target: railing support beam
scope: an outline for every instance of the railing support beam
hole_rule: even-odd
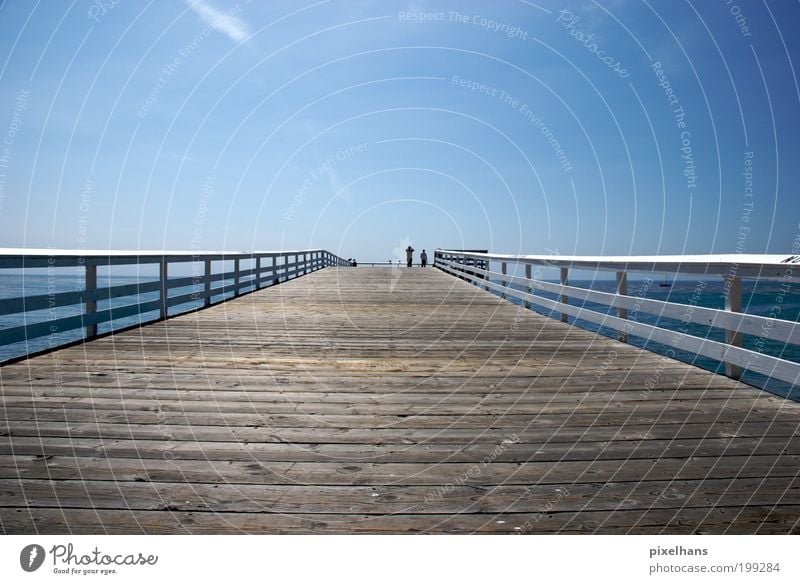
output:
[[[205,259],[204,262],[204,306],[207,307],[211,305],[212,298],[211,297],[211,285],[212,263],[210,259]]]
[[[531,264],[525,264],[525,277],[528,284],[526,288],[526,294],[533,295],[533,289],[531,285],[532,275],[532,268]],[[524,308],[531,309],[531,302],[527,299],[524,303]]]
[[[560,270],[560,282],[562,286],[568,285],[568,268],[562,267]],[[566,312],[562,312],[559,319],[563,322],[568,322],[568,315]],[[562,294],[560,297],[560,302],[564,304],[568,304],[568,295]]]
[[[94,292],[97,288],[97,268],[96,264],[88,263],[85,266],[85,290],[88,292]],[[96,311],[97,304],[96,300],[87,300],[85,303],[85,314],[87,317],[94,314]],[[86,338],[91,338],[97,335],[97,323],[86,324],[85,331]]]
[[[159,264],[160,299],[160,319],[166,319],[168,314],[168,262],[163,258]]]
[[[616,274],[616,293],[619,295],[627,295],[627,272],[623,271],[618,271]],[[628,312],[626,308],[621,308],[617,308],[617,315],[620,319],[627,320]],[[618,333],[618,339],[620,342],[627,343],[628,339],[627,331],[621,330]]]
[[[725,278],[725,311],[734,312],[740,313],[742,308],[742,286],[740,277],[727,275]],[[726,330],[726,343],[732,346],[738,347],[742,347],[742,335],[738,330],[734,331]],[[741,379],[742,367],[726,362],[725,367],[726,375],[731,378],[736,380]]]

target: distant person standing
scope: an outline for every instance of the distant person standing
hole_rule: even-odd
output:
[[[415,251],[410,245],[406,248],[405,252],[406,250],[407,267],[412,267],[413,261],[413,252]]]
[[[426,267],[428,258],[428,257],[426,252],[424,248],[420,256],[421,267]]]

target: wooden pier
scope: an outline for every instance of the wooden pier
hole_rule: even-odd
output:
[[[386,533],[793,533],[800,529],[800,405],[737,382],[538,315],[434,268],[328,268],[209,308],[0,367],[0,530],[6,533]]]

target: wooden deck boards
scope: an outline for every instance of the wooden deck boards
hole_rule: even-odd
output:
[[[204,310],[1,367],[2,415],[0,422],[0,530],[7,533],[395,533],[415,532],[570,533],[790,533],[800,531],[800,405],[706,372],[534,314],[434,269],[328,269]]]

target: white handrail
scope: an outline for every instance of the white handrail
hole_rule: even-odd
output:
[[[619,331],[619,340],[625,341],[630,334],[723,362],[726,366],[726,375],[739,379],[743,368],[795,385],[800,381],[800,364],[741,347],[743,334],[763,336],[767,330],[770,339],[800,346],[800,327],[792,321],[741,313],[741,274],[760,274],[760,278],[794,280],[800,256],[732,256],[746,259],[737,264],[720,258],[731,256],[670,256],[666,258],[638,256],[619,258],[603,258],[513,255],[459,252],[452,250],[435,250],[434,266],[486,289],[495,291],[504,298],[511,296],[521,300],[527,308],[533,303],[558,312],[565,322],[568,315]],[[666,272],[668,267],[676,268],[671,273],[715,274],[725,277],[726,310],[668,302],[627,295],[627,271]],[[719,328],[726,332],[726,342],[718,342],[655,326],[628,320],[628,310]],[[569,285],[566,278],[569,268],[613,270],[617,276],[617,293],[608,293]],[[531,277],[531,265],[559,268],[562,283],[558,284]],[[568,305],[569,297],[593,302],[617,309],[617,316]],[[517,263],[525,266],[526,277],[508,275],[507,263]],[[559,296],[559,302],[536,295],[538,290]],[[491,262],[500,263],[502,271],[498,272],[489,269]],[[512,288],[513,283],[526,291]]]
[[[437,249],[434,257],[452,256],[487,262],[489,261],[536,265],[555,268],[618,271],[672,273],[677,274],[734,275],[741,278],[781,279],[800,280],[800,255],[713,254],[703,255],[627,256],[563,256],[541,255],[520,255],[461,252],[453,250]]]

